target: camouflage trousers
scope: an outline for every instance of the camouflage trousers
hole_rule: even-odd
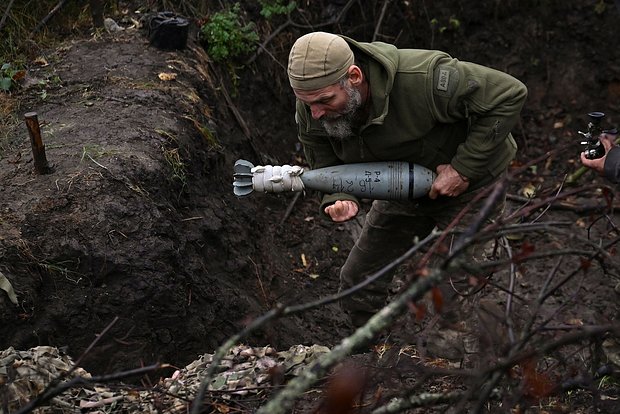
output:
[[[375,200],[366,216],[361,233],[340,272],[340,290],[347,289],[365,280],[367,276],[374,273],[399,257],[412,247],[415,238],[421,240],[430,234],[435,227],[442,229],[448,226],[461,210],[473,201],[483,189],[478,189],[454,198],[443,197],[436,200],[426,198],[410,201],[389,201]],[[376,281],[348,297],[341,300],[341,305],[345,311],[349,313],[354,326],[358,327],[385,305],[389,287],[396,268]],[[463,229],[478,213],[486,197],[476,202],[459,222],[456,228]],[[489,220],[493,220],[503,211],[505,204],[505,193],[496,204],[495,209]]]

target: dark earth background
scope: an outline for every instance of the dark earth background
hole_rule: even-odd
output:
[[[17,92],[0,96],[5,115],[0,156],[0,269],[17,292],[17,307],[0,291],[0,349],[53,345],[77,358],[117,316],[116,323],[81,362],[88,372],[102,374],[160,361],[182,367],[205,352],[211,352],[252,319],[279,304],[299,303],[334,293],[338,286],[338,273],[360,224],[337,225],[322,221],[317,213],[318,200],[311,192],[297,199],[294,194],[258,195],[239,200],[232,195],[232,166],[239,157],[258,164],[304,164],[296,138],[293,97],[284,72],[289,49],[296,38],[312,29],[288,26],[265,45],[267,51],[229,64],[214,64],[196,40],[195,28],[185,51],[162,51],[150,45],[144,31],[133,27],[131,18],[139,19],[137,4],[118,2],[125,14],[110,15],[126,30],[117,33],[72,31],[54,48],[33,48],[26,78]],[[590,110],[606,112],[605,124],[620,126],[620,52],[618,34],[620,11],[612,1],[407,1],[391,2],[380,25],[377,39],[404,47],[441,49],[460,59],[494,67],[512,74],[528,86],[529,97],[514,135],[520,147],[515,167],[554,149],[560,150],[533,169],[526,170],[511,185],[510,194],[519,195],[525,186],[535,186],[541,195],[552,190],[579,166],[578,130],[585,130]],[[351,331],[337,305],[331,305],[274,323],[247,339],[247,343],[284,349],[294,344],[335,345]],[[315,1],[298,5],[317,27],[370,42],[377,27],[383,2],[354,2],[340,23],[318,26],[343,8],[344,1]],[[612,321],[618,316],[617,274],[592,270],[572,315],[591,322]],[[37,111],[52,173],[35,175],[27,130],[21,120],[29,111]],[[523,270],[527,290],[534,295],[554,263],[541,261]],[[549,210],[548,218],[574,222],[581,229],[601,214]],[[243,2],[247,21],[255,19],[262,40],[279,25],[261,20],[254,2]],[[579,183],[593,187],[607,184],[590,172]],[[570,244],[570,240],[550,237],[553,245]],[[160,80],[160,73],[175,73],[175,80]],[[605,200],[594,190],[586,201]],[[514,209],[521,203],[512,200],[508,207]]]

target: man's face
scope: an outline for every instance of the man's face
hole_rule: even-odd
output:
[[[317,90],[311,91],[294,90],[296,97],[301,101],[310,107],[311,113],[313,118],[319,120],[329,135],[338,138],[343,139],[352,135],[353,126],[357,118],[357,113],[362,104],[361,95],[358,89],[354,88],[346,80],[343,84],[339,83]]]

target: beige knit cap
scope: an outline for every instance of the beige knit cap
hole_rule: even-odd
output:
[[[354,55],[350,47],[344,39],[336,35],[324,32],[313,32],[300,37],[294,44],[289,54],[288,73],[290,84],[293,89],[306,90],[317,90],[333,84],[340,80],[347,72],[349,68],[354,62]]]

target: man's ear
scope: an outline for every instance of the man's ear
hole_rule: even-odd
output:
[[[351,65],[348,70],[348,78],[352,86],[358,86],[362,84],[364,77],[363,73],[361,69],[361,68],[356,65]]]

